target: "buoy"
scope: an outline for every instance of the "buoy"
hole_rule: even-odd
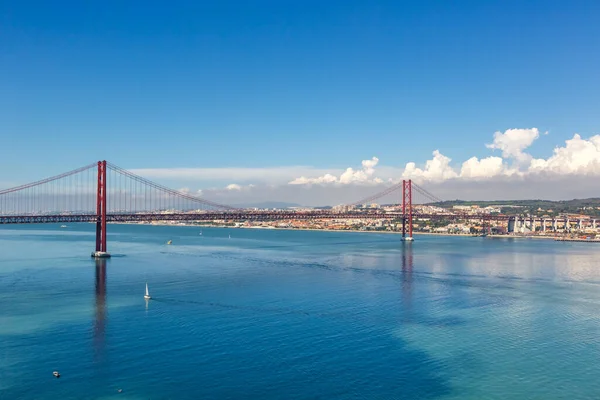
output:
[[[56,378],[60,378],[60,373],[58,371],[54,371],[53,374]]]

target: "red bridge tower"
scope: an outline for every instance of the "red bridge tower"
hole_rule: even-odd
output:
[[[106,226],[106,212],[107,208],[106,204],[107,200],[106,171],[106,161],[98,161],[97,203],[96,224],[96,250],[92,253],[92,257],[99,258],[107,258],[111,256],[107,251]]]
[[[413,224],[412,193],[412,180],[402,180],[402,199],[403,197],[402,206],[402,241],[413,241]]]

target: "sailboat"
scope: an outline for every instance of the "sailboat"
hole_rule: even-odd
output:
[[[230,234],[228,238],[231,239],[231,235]]]
[[[146,285],[144,299],[148,300],[152,298],[151,297],[149,294],[148,285],[146,282]]]
[[[169,240],[167,243],[167,245],[171,245],[172,244],[172,240]]]

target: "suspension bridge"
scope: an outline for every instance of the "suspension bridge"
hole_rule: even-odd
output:
[[[445,219],[475,218],[464,214],[438,208],[435,213],[416,210],[414,206],[442,202],[439,198],[410,180],[404,180],[368,197],[348,204],[344,211],[318,210],[302,211],[274,210],[262,211],[243,209],[210,201],[206,199],[166,187],[105,161],[100,161],[62,174],[34,182],[7,189],[0,190],[0,224],[77,223],[96,223],[96,244],[92,257],[109,257],[107,246],[107,223],[170,221],[256,221],[338,219],[385,219],[402,221],[402,240],[413,241],[413,219]],[[379,209],[355,210],[351,206],[366,204],[388,198],[392,204],[402,203],[397,211],[383,211]],[[480,219],[500,221],[515,218],[503,215],[482,215]]]

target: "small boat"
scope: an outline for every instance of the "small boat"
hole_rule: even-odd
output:
[[[202,236],[202,231],[201,232],[200,230],[199,235]]]
[[[231,235],[230,234],[228,238],[231,239]]]
[[[53,374],[56,378],[60,378],[60,373],[58,371],[54,371]]]
[[[64,224],[59,227],[61,228],[67,228],[67,225],[64,225]]]
[[[169,240],[167,243],[167,245],[171,245],[172,244],[172,240]]]
[[[151,299],[151,295],[150,297],[148,287],[147,282],[146,285],[144,299],[148,300]]]

